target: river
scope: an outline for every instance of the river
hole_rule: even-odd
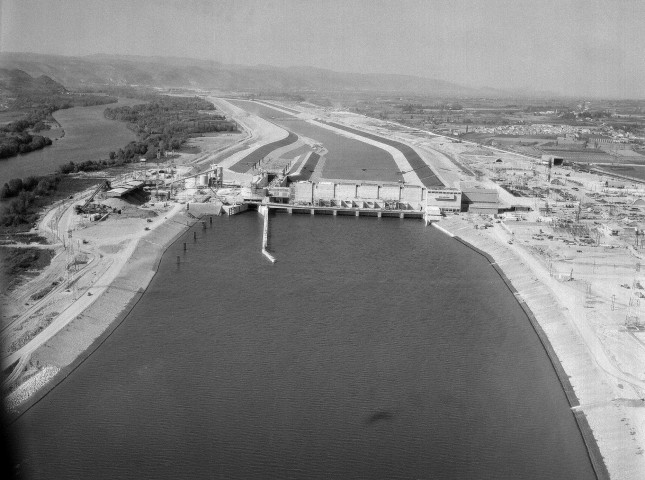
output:
[[[112,104],[70,108],[56,111],[52,115],[65,132],[64,136],[53,141],[52,145],[39,150],[9,158],[0,160],[0,185],[13,178],[22,178],[32,175],[38,176],[55,172],[58,166],[73,161],[78,163],[83,161],[104,159],[108,158],[109,152],[117,150],[136,138],[135,134],[127,128],[126,123],[106,119],[103,115],[104,109],[119,106],[144,103],[140,100],[120,98],[118,104]],[[42,131],[42,135],[47,136],[47,131]]]
[[[555,373],[535,333],[519,305],[494,270],[480,255],[419,221],[410,220],[298,215],[272,215],[271,248],[279,262],[271,264],[260,253],[262,218],[256,213],[214,218],[212,228],[198,229],[196,243],[191,232],[169,248],[151,285],[125,322],[71,375],[12,425],[24,479],[120,478],[297,479],[361,478],[414,479],[594,479],[584,444]]]

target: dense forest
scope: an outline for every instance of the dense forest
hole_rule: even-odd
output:
[[[212,103],[198,97],[178,97],[158,95],[148,95],[140,97],[148,103],[138,105],[109,108],[105,109],[105,118],[127,122],[129,128],[137,134],[139,141],[129,145],[115,153],[117,158],[130,158],[130,154],[135,155],[144,155],[148,158],[153,158],[160,152],[179,149],[190,137],[212,132],[228,132],[237,131],[237,124],[233,121],[227,120],[223,114],[211,113],[216,109]]]
[[[227,121],[224,115],[204,112],[216,110],[212,103],[197,97],[183,97],[155,96],[147,99],[148,103],[137,105],[105,109],[105,118],[127,122],[129,127],[136,133],[141,140],[145,140],[151,137],[165,142],[170,148],[178,148],[180,144],[175,141],[175,147],[172,147],[173,140],[184,140],[191,136],[210,132],[231,131],[236,131],[237,127],[235,122]]]
[[[52,144],[52,142],[50,138],[37,135],[32,135],[25,132],[11,133],[4,131],[0,131],[0,159],[30,152],[34,150],[40,149]]]
[[[52,191],[55,191],[61,178],[56,176],[38,177],[31,177],[13,179],[3,185],[0,189],[0,199],[13,198],[0,213],[0,225],[5,226],[18,226],[22,224],[33,223],[37,218],[37,213],[35,210],[39,203],[37,199],[50,195]]]

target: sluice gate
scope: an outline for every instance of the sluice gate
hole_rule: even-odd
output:
[[[365,216],[381,218],[384,217],[391,217],[403,219],[407,218],[420,219],[425,221],[426,225],[439,219],[434,215],[423,210],[403,209],[397,210],[359,207],[351,206],[318,206],[285,204],[275,203],[249,202],[242,205],[258,211],[264,218],[263,226],[262,245],[261,252],[271,263],[275,263],[276,259],[269,251],[270,226],[269,221],[269,216],[271,211],[289,214],[348,216]]]
[[[364,216],[377,217],[377,218],[386,217],[408,218],[425,219],[425,211],[412,209],[390,209],[349,206],[294,205],[292,204],[270,203],[249,203],[250,206],[254,205],[260,208],[266,208],[267,212],[271,210],[282,213],[293,214],[326,215]]]

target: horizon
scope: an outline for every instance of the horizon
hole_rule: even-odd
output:
[[[0,52],[86,57],[95,55],[170,58],[212,62],[243,67],[314,68],[344,73],[398,75],[443,81],[476,89],[491,89],[572,97],[636,99],[645,98],[645,67],[639,48],[645,43],[645,32],[638,29],[638,19],[645,15],[645,4],[630,0],[616,4],[608,0],[582,1],[578,0],[533,2],[498,0],[483,2],[425,2],[417,0],[367,2],[362,0],[347,5],[336,0],[327,0],[318,4],[290,0],[226,2],[162,0],[153,2],[146,0],[133,1],[61,0],[54,5],[43,0],[2,0],[0,4]]]
[[[582,99],[600,101],[638,101],[645,100],[645,96],[639,97],[621,97],[603,96],[591,94],[561,94],[543,90],[497,89],[488,86],[480,87],[472,87],[464,84],[441,79],[401,73],[386,73],[380,72],[370,73],[351,71],[343,71],[309,65],[292,65],[283,67],[267,64],[229,64],[216,60],[204,58],[155,55],[123,54],[103,53],[105,52],[80,55],[48,54],[37,52],[16,52],[2,51],[0,55],[39,55],[50,57],[76,58],[81,59],[100,56],[113,57],[119,57],[125,60],[129,57],[150,60],[179,60],[201,62],[212,62],[227,66],[251,68],[266,67],[278,69],[301,68],[306,68],[350,75],[387,75],[407,77],[447,83],[456,86],[480,91],[476,95],[456,94],[454,96],[466,98],[490,94],[490,90],[496,90],[500,99],[529,98],[536,100],[545,100],[549,98],[553,98],[564,101],[578,101]],[[407,92],[396,90],[389,91],[384,90],[377,92],[411,96],[432,96],[419,92]],[[4,68],[1,64],[0,68]]]

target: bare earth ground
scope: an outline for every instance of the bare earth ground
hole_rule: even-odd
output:
[[[233,147],[243,142],[248,136],[245,131],[240,133],[219,133],[214,135],[191,138],[187,143],[187,147],[197,147],[200,153],[180,153],[177,163],[187,165],[206,166],[213,161],[215,157],[218,153],[230,150]]]
[[[121,205],[122,214],[113,214],[103,222],[90,222],[83,216],[75,215],[72,201],[50,211],[40,223],[40,232],[51,236],[71,230],[71,235],[66,234],[64,250],[61,241],[57,245],[59,252],[52,263],[40,276],[17,289],[11,296],[13,300],[22,300],[50,284],[53,277],[59,283],[51,292],[22,311],[18,303],[13,307],[13,315],[4,317],[2,333],[2,363],[4,369],[18,361],[20,365],[4,383],[5,392],[18,389],[7,398],[9,407],[15,407],[55,372],[69,364],[90,345],[111,323],[139,290],[146,287],[154,272],[155,264],[168,243],[194,219],[184,216],[184,206],[159,203],[144,209],[135,206]],[[41,379],[19,386],[25,381],[36,376]],[[53,233],[50,228],[51,224],[58,227]],[[57,216],[61,219],[57,223],[52,221]]]

